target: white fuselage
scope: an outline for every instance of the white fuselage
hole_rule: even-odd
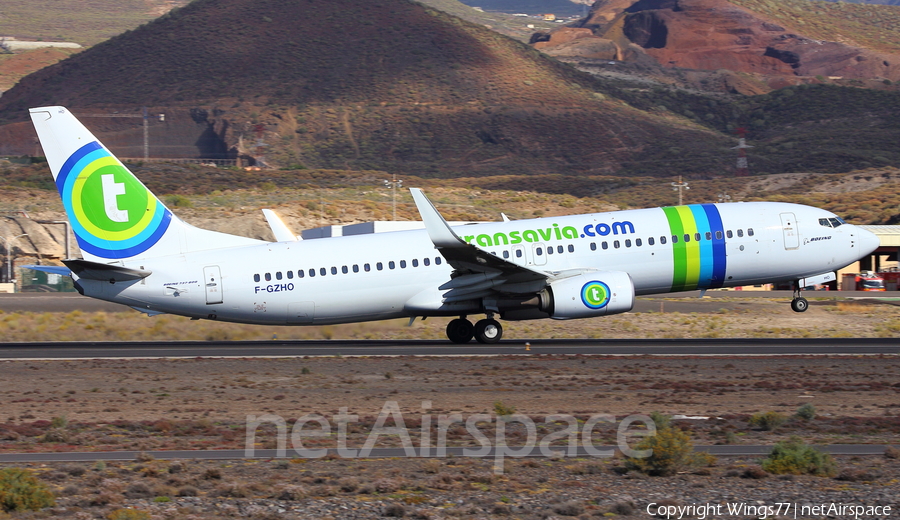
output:
[[[871,234],[841,222],[830,212],[808,206],[762,202],[717,204],[633,210],[459,226],[452,228],[462,239],[488,252],[540,271],[552,273],[574,269],[621,271],[630,274],[637,295],[795,280],[837,270],[874,250]],[[239,322],[301,325],[353,322],[412,316],[465,314],[457,307],[442,306],[438,286],[450,280],[451,270],[424,230],[417,230],[243,246],[129,261],[125,266],[153,272],[142,280],[113,283],[82,279],[77,281],[86,295],[128,305],[147,311]],[[472,314],[480,309],[473,301]]]

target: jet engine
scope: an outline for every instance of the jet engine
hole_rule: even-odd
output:
[[[539,309],[554,319],[569,319],[593,317],[628,312],[634,307],[635,292],[632,280],[628,273],[619,271],[596,271],[554,281],[546,288],[539,293]]]

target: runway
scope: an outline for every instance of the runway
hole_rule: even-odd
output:
[[[0,359],[10,360],[37,359],[153,358],[228,358],[336,356],[503,356],[568,355],[629,356],[775,356],[810,355],[900,355],[900,342],[895,338],[811,338],[789,339],[748,338],[744,339],[663,339],[641,340],[626,339],[602,340],[568,339],[512,340],[492,345],[471,344],[457,345],[443,340],[318,340],[201,342],[78,342],[0,343]]]
[[[290,449],[280,454],[276,449],[257,449],[250,452],[243,450],[183,450],[138,452],[134,451],[94,452],[28,453],[0,454],[0,463],[84,462],[107,461],[134,461],[140,456],[147,456],[162,460],[229,460],[244,459],[307,458]],[[503,455],[497,454],[496,447],[448,447],[444,456],[485,458],[508,457],[535,457],[548,456],[537,446],[530,447],[512,446],[505,447]],[[760,445],[709,445],[694,447],[695,451],[704,451],[716,456],[765,456],[772,450],[772,446]],[[869,456],[881,456],[888,446],[865,444],[835,444],[816,446],[821,450],[834,455]],[[437,457],[436,448],[431,448],[428,454],[422,454],[413,447],[411,455],[406,453],[403,448],[375,448],[363,458]],[[593,446],[596,452],[612,453],[616,446]],[[574,457],[594,457],[580,445]],[[561,456],[565,454],[566,446],[551,447],[550,451]],[[329,448],[328,453],[339,455],[337,450]],[[347,449],[350,453],[357,454],[357,449]],[[355,454],[348,457],[355,458]]]

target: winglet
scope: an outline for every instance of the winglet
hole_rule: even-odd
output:
[[[277,242],[285,242],[298,241],[298,237],[291,231],[283,221],[273,210],[267,209],[261,209]]]
[[[411,193],[430,238],[436,248],[455,248],[468,245],[457,236],[431,202],[419,188],[410,188]]]

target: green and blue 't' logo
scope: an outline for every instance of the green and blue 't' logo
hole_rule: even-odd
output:
[[[591,309],[600,309],[606,306],[609,302],[611,293],[607,284],[599,281],[592,281],[587,283],[582,287],[581,294],[581,299],[585,306]]]
[[[136,178],[96,141],[79,148],[65,163],[55,181],[81,250],[103,258],[126,258],[140,254],[158,242],[168,228],[172,215]]]

